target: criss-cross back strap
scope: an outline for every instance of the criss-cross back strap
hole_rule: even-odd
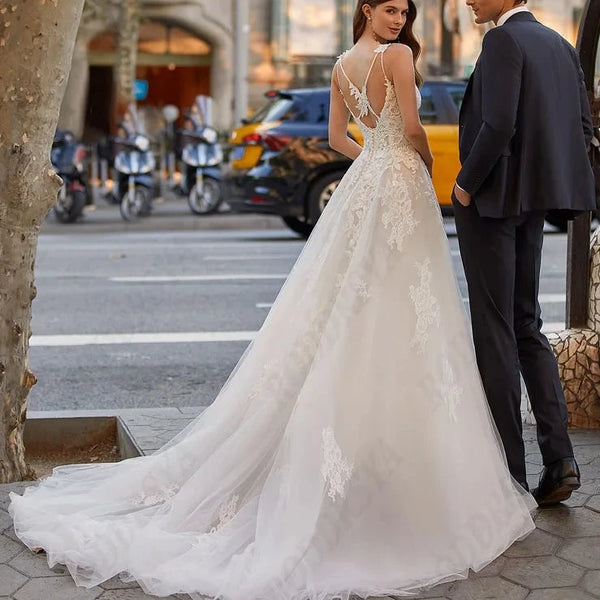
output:
[[[339,57],[338,63],[341,71],[348,83],[352,96],[357,99],[357,104],[356,108],[359,112],[356,118],[361,119],[371,113],[378,122],[380,117],[372,107],[368,98],[367,91],[367,85],[378,55],[381,55],[381,64],[385,81],[389,82],[384,68],[383,55],[388,45],[378,47],[375,51],[375,55],[372,61],[363,84],[362,89],[359,89],[350,78],[344,69],[343,62],[346,52]],[[348,109],[353,115],[354,113],[348,105],[345,95],[340,88],[340,92]]]

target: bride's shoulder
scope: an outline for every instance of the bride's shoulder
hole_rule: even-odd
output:
[[[385,46],[385,51],[386,59],[393,60],[406,61],[407,59],[412,61],[413,57],[413,53],[411,48],[405,44],[401,43],[390,43]]]
[[[384,56],[384,62],[386,67],[392,70],[399,69],[413,70],[413,53],[410,47],[401,43],[392,43],[387,46]]]

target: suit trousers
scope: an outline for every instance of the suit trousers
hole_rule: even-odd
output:
[[[464,208],[453,196],[456,224],[461,255],[468,286],[471,318],[477,360],[488,402],[502,440],[512,476],[521,484],[527,483],[521,412],[521,373],[525,382],[537,424],[537,436],[544,464],[548,465],[560,459],[573,456],[573,448],[567,432],[567,408],[558,372],[557,361],[547,339],[541,332],[542,323],[538,295],[545,212],[533,212],[500,219],[480,217],[474,204]]]

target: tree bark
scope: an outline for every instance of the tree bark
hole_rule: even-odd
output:
[[[0,114],[0,448],[0,484],[33,477],[25,462],[23,438],[28,392],[37,380],[28,367],[28,356],[32,301],[35,297],[34,268],[39,230],[45,216],[54,203],[61,181],[50,164],[50,149],[68,76],[75,39],[84,0],[0,0],[0,93],[3,99]]]
[[[140,17],[139,0],[122,0],[117,37],[116,68],[116,90],[115,117],[117,121],[126,112],[129,105],[134,99],[134,83],[136,71],[138,38]]]

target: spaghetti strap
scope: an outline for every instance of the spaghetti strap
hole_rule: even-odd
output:
[[[347,81],[350,93],[356,100],[356,105],[355,107],[358,111],[358,115],[350,108],[349,103],[344,93],[341,88],[337,70],[335,70],[338,87],[346,106],[352,115],[362,122],[362,118],[372,114],[377,123],[381,117],[373,108],[367,95],[367,86],[379,53],[381,55],[383,75],[387,86],[390,83],[383,67],[383,54],[387,49],[389,45],[380,45],[374,51],[374,56],[369,68],[361,89],[356,85],[348,75],[344,68],[343,60],[348,52],[347,51],[340,55],[334,69],[338,66]]]
[[[390,81],[385,70],[384,60],[384,56],[385,50],[384,50],[380,52],[381,60],[381,66],[383,75],[386,83],[389,83]],[[390,46],[386,44],[385,49]]]

